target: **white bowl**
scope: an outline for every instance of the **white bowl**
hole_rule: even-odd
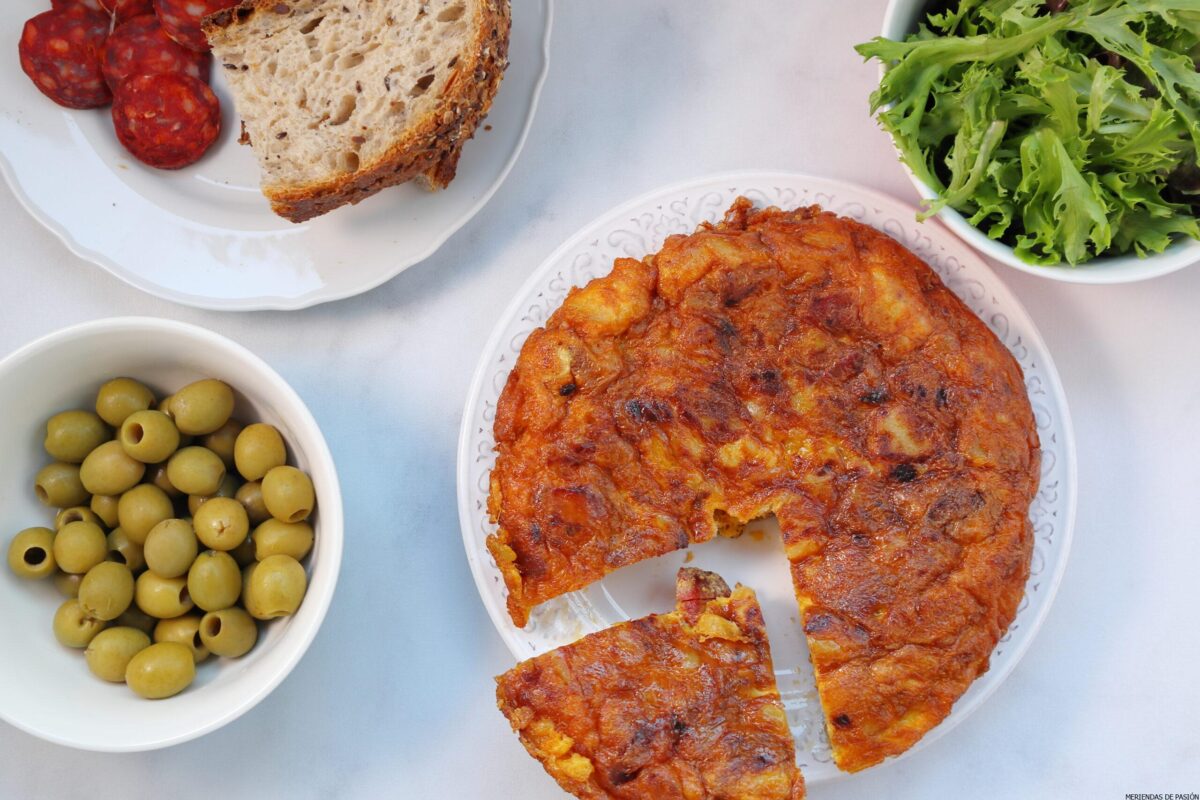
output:
[[[1162,253],[1139,259],[1136,255],[1104,256],[1074,267],[1067,264],[1045,266],[1031,265],[1021,260],[1011,247],[992,239],[971,224],[958,212],[950,208],[944,208],[937,215],[954,233],[983,254],[1016,269],[1039,277],[1071,283],[1100,284],[1113,284],[1139,281],[1167,274],[1200,261],[1200,242],[1185,238],[1170,246]],[[927,0],[889,0],[884,17],[881,36],[898,42],[916,30],[918,24],[924,17]],[[923,198],[930,200],[937,197],[937,193],[918,178],[905,164],[905,169],[912,183]]]
[[[157,701],[142,700],[122,684],[107,684],[89,673],[81,652],[57,644],[50,623],[62,599],[50,581],[26,581],[0,566],[0,702],[0,718],[30,733],[56,743],[89,750],[121,752],[155,749],[183,742],[219,728],[253,707],[283,680],[305,652],[323,620],[335,588],[343,542],[343,518],[340,492],[332,456],[314,419],[293,389],[263,361],[236,343],[201,328],[163,319],[120,318],[80,324],[43,337],[0,361],[0,446],[6,456],[0,460],[0,536],[5,550],[12,534],[28,526],[52,524],[53,516],[34,496],[31,477],[49,459],[41,447],[46,418],[59,410],[91,407],[99,384],[114,376],[136,377],[158,392],[171,392],[202,376],[226,380],[237,391],[237,417],[272,423],[283,433],[295,464],[310,473],[317,493],[316,540],[308,565],[309,591],[296,615],[263,625],[255,649],[238,660],[212,659],[198,666],[196,682],[179,696]]]

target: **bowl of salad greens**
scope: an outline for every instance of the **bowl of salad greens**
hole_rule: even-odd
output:
[[[1023,271],[1059,280],[1086,283],[1120,283],[1162,275],[1200,260],[1200,0],[890,0],[881,36],[855,48],[862,56],[882,63],[880,87],[871,95],[871,108],[889,134],[925,203],[922,217],[938,215],[956,234],[987,255]]]

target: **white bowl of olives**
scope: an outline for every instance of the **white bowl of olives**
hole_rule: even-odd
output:
[[[295,391],[266,364],[242,346],[201,328],[163,319],[119,318],[76,325],[39,339],[0,361],[0,406],[5,412],[5,459],[0,460],[0,536],[8,558],[0,573],[0,635],[6,643],[0,662],[0,718],[32,734],[63,745],[98,751],[138,751],[170,746],[214,730],[253,707],[284,679],[311,643],[332,599],[341,560],[343,529],[341,498],[332,456],[315,421]]]

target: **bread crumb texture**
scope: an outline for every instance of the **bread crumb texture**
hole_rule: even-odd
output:
[[[208,19],[205,27],[218,64],[229,80],[244,127],[263,170],[263,191],[274,200],[276,194],[303,191],[310,196],[335,191],[344,193],[353,181],[385,164],[391,172],[406,170],[401,180],[436,171],[439,161],[448,161],[450,178],[463,140],[469,139],[492,97],[476,98],[472,82],[500,83],[498,75],[477,75],[490,65],[505,68],[508,25],[507,3],[487,0],[304,0],[289,3],[250,0]],[[399,180],[379,180],[352,188],[365,195]],[[424,157],[398,157],[399,150],[424,153]],[[431,176],[432,185],[445,185]]]

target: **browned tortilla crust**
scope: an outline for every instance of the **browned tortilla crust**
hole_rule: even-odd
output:
[[[677,580],[677,611],[623,623],[521,664],[497,679],[497,703],[529,751],[568,793],[590,800],[605,798],[673,800],[802,800],[805,786],[795,763],[794,746],[776,686],[763,620],[753,591],[742,586],[732,591],[714,574],[684,567]]]
[[[858,770],[908,748],[939,721],[987,665],[990,653],[1015,614],[1029,569],[1033,540],[1027,514],[1038,483],[1038,439],[1020,368],[1002,343],[919,259],[884,233],[815,208],[754,210],[743,198],[722,223],[669,239],[660,252],[642,260],[618,259],[611,274],[574,291],[526,342],[501,397],[495,424],[498,458],[491,477],[489,511],[500,528],[488,543],[507,584],[509,612],[519,626],[540,602],[591,584],[614,569],[722,534],[736,535],[745,522],[774,513],[781,524],[836,760],[843,769]]]

